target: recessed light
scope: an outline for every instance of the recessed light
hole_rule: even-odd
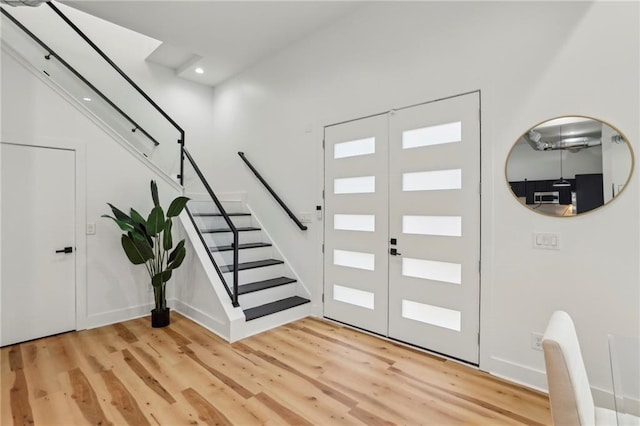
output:
[[[198,74],[202,74],[204,73],[204,69],[200,67],[199,67],[195,69],[195,72]]]
[[[92,99],[88,97],[83,97],[83,100],[87,102],[93,101],[92,100]]]

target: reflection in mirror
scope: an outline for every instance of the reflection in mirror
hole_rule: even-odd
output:
[[[630,179],[633,167],[633,156],[630,144],[624,135],[612,126],[596,119],[580,116],[569,116],[554,119],[544,122],[526,131],[516,142],[510,152],[506,166],[507,179],[514,194],[525,207],[540,213],[556,216],[571,216],[589,211],[599,207],[617,197]]]

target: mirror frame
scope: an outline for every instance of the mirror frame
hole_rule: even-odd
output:
[[[504,162],[504,179],[508,191],[516,202],[527,210],[535,213],[539,215],[556,218],[569,218],[583,216],[599,210],[615,201],[618,197],[622,195],[629,185],[635,169],[635,155],[632,144],[627,136],[617,127],[607,121],[590,116],[579,114],[565,114],[567,115],[556,116],[542,121],[530,127],[518,136],[511,145]],[[567,215],[556,215],[541,211],[537,211],[522,203],[519,197],[513,192],[508,176],[508,163],[514,149],[519,140],[526,134],[537,127],[543,124],[553,120],[573,117],[593,120],[599,122],[608,126],[620,135],[628,147],[631,157],[631,161],[629,173],[623,187],[617,195],[610,201],[588,211],[579,214]]]

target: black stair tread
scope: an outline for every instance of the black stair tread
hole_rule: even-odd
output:
[[[204,213],[200,212],[202,213],[192,213],[192,216],[197,217],[220,217],[224,216],[220,213]],[[227,213],[228,216],[251,216],[251,213],[237,212],[233,212],[235,213]]]
[[[239,250],[246,249],[259,248],[266,247],[270,247],[273,245],[269,243],[259,242],[252,243],[247,243],[239,244],[238,247]],[[216,252],[225,251],[229,251],[233,250],[233,245],[223,245],[225,246],[209,247],[210,251],[218,251]]]
[[[244,310],[246,321],[252,320],[271,314],[295,307],[310,302],[310,300],[297,296],[287,298],[248,309]]]
[[[296,279],[285,277],[276,278],[244,284],[238,287],[238,294],[240,295],[262,290],[296,282]]]
[[[239,271],[243,270],[256,268],[282,264],[285,262],[277,259],[266,259],[264,260],[247,262],[239,263],[238,266]],[[233,271],[233,265],[225,265],[220,268],[221,272],[229,272]]]
[[[198,230],[202,233],[228,233],[232,231],[228,228],[216,228],[212,229],[200,229]],[[241,232],[246,231],[257,231],[261,230],[261,228],[253,227],[236,227],[237,231]]]

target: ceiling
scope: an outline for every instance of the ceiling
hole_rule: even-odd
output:
[[[156,39],[163,43],[146,59],[175,70],[177,75],[200,83],[213,86],[239,73],[253,64],[329,25],[334,21],[362,6],[362,2],[348,1],[146,1],[95,1],[71,0],[64,3],[77,9]],[[199,75],[195,71],[199,66],[204,72]]]

